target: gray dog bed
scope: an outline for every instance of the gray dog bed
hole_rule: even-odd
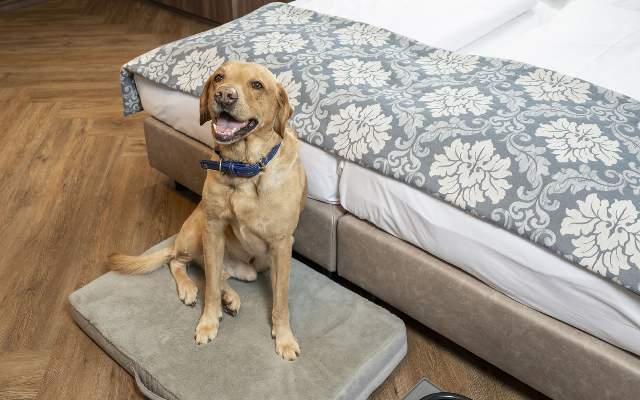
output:
[[[224,315],[217,338],[210,344],[199,346],[194,342],[194,332],[202,307],[202,276],[199,268],[190,267],[189,271],[200,287],[197,306],[191,309],[180,302],[169,270],[165,267],[144,276],[124,276],[109,272],[70,295],[72,315],[80,327],[117,362],[135,376],[142,393],[153,399],[183,400],[294,399],[365,399],[379,386],[406,354],[406,334],[403,322],[387,311],[344,288],[298,261],[293,259],[290,286],[291,325],[302,349],[302,355],[294,362],[283,361],[275,352],[274,342],[270,335],[271,291],[268,274],[261,274],[256,282],[229,281],[241,296],[242,306],[236,318]]]

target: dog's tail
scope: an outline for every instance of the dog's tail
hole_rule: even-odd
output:
[[[111,270],[126,274],[142,274],[151,272],[165,264],[175,257],[173,242],[151,253],[138,256],[132,256],[121,254],[113,254],[108,257],[108,265]]]

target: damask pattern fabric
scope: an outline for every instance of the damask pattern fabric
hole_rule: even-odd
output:
[[[122,66],[121,79],[125,115],[142,110],[132,74],[138,74],[171,88],[199,96],[207,77],[226,59],[251,61],[266,65],[287,88],[294,110],[293,124],[302,140],[398,180],[523,237],[640,295],[640,102],[564,74],[513,61],[454,53],[425,45],[383,29],[274,2],[249,15],[222,26],[154,49]]]

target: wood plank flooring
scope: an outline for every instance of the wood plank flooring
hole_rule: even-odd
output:
[[[145,115],[122,118],[118,79],[119,66],[139,54],[167,42],[207,29],[207,25],[170,12],[147,1],[52,0],[20,9],[0,12],[0,239],[0,399],[142,399],[130,376],[79,330],[70,317],[67,300],[68,294],[104,273],[104,255],[114,251],[139,252],[177,231],[196,204],[195,196],[173,190],[170,180],[148,166],[141,122]],[[461,392],[478,399],[542,399],[541,395],[436,334],[408,320],[410,349],[407,358],[373,397],[377,400],[398,399],[423,375],[445,389]]]

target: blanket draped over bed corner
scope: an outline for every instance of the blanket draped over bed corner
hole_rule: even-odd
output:
[[[226,59],[253,61],[267,66],[287,88],[294,111],[292,122],[302,140],[405,183],[531,241],[640,295],[640,102],[582,80],[534,66],[508,60],[459,54],[434,48],[380,28],[274,2],[242,18],[213,29],[154,49],[125,64],[120,72],[125,115],[142,110],[133,78],[134,73],[176,90],[199,96],[207,77]]]

